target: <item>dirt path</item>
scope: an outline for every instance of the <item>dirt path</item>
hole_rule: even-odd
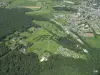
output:
[[[38,8],[42,8],[39,6],[21,6],[19,7],[26,8],[32,8],[30,9]]]

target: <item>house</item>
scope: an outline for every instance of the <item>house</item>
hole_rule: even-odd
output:
[[[94,34],[92,33],[83,33],[83,35],[81,36],[88,37],[94,37]]]
[[[0,2],[0,7],[4,7],[8,6],[8,3],[6,2]]]

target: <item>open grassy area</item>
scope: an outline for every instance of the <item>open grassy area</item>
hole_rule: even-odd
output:
[[[13,8],[21,6],[35,6],[37,2],[36,0],[31,1],[27,0],[16,0],[12,2],[7,8],[10,8],[8,7]]]
[[[93,37],[91,38],[86,38],[86,40],[89,44],[91,47],[96,48],[100,48],[100,37],[95,38]]]
[[[39,55],[40,55],[46,51],[50,52],[54,54],[59,54],[66,57],[71,57],[76,59],[80,59],[87,60],[87,56],[86,58],[85,54],[79,53],[73,52],[75,51],[70,51],[70,49],[64,48],[63,49],[62,45],[53,40],[52,35],[54,36],[52,33],[51,34],[49,29],[51,28],[53,29],[51,31],[56,33],[54,34],[57,34],[55,31],[56,31],[55,28],[56,28],[55,26],[52,28],[52,26],[48,26],[51,24],[47,22],[48,23],[44,22],[46,23],[48,27],[47,30],[46,30],[42,28],[36,28],[32,27],[28,29],[26,29],[28,30],[17,35],[21,35],[19,37],[15,37],[13,35],[12,39],[9,39],[6,43],[7,46],[12,49],[16,48],[16,44],[19,44],[24,45],[25,49],[27,49],[28,52],[34,52],[38,54]],[[29,46],[27,45],[31,43],[31,44],[33,45]],[[15,38],[17,39],[15,40],[14,38]],[[60,36],[62,35],[60,35],[58,34]],[[41,23],[42,25],[42,22]]]

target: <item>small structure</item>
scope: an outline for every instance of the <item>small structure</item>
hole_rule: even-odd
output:
[[[64,0],[63,2],[70,4],[74,4],[74,2],[70,1],[68,1]]]
[[[83,42],[79,39],[76,40],[83,44]]]
[[[84,49],[82,50],[86,53],[88,53],[88,50]]]
[[[94,37],[94,34],[92,33],[82,33],[81,36],[86,37]]]
[[[25,54],[27,53],[25,48],[22,48],[20,51]]]
[[[98,70],[93,70],[93,74],[97,75],[98,74]]]
[[[77,47],[78,49],[79,45],[77,45]]]
[[[66,49],[60,46],[58,49],[58,50],[63,51]]]
[[[43,55],[40,61],[41,62],[49,60],[44,56]]]
[[[15,42],[16,40],[15,36],[13,39],[12,37],[12,41]]]
[[[76,13],[76,17],[82,16],[81,15],[81,13]]]
[[[4,7],[8,6],[8,3],[6,2],[0,2],[0,7]]]

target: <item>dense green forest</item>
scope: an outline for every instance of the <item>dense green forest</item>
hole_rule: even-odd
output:
[[[31,11],[28,9],[20,9],[14,8],[12,9],[0,8],[0,38],[1,40],[4,36],[5,37],[10,34],[16,31],[22,31],[31,26],[32,24],[32,17],[24,14],[26,13],[24,12]]]
[[[25,55],[20,52],[16,51],[11,52],[8,56],[6,56],[2,57],[3,60],[0,62],[1,65],[0,70],[0,74],[3,75],[39,75],[40,65],[38,58],[38,56],[36,54],[32,53]]]

